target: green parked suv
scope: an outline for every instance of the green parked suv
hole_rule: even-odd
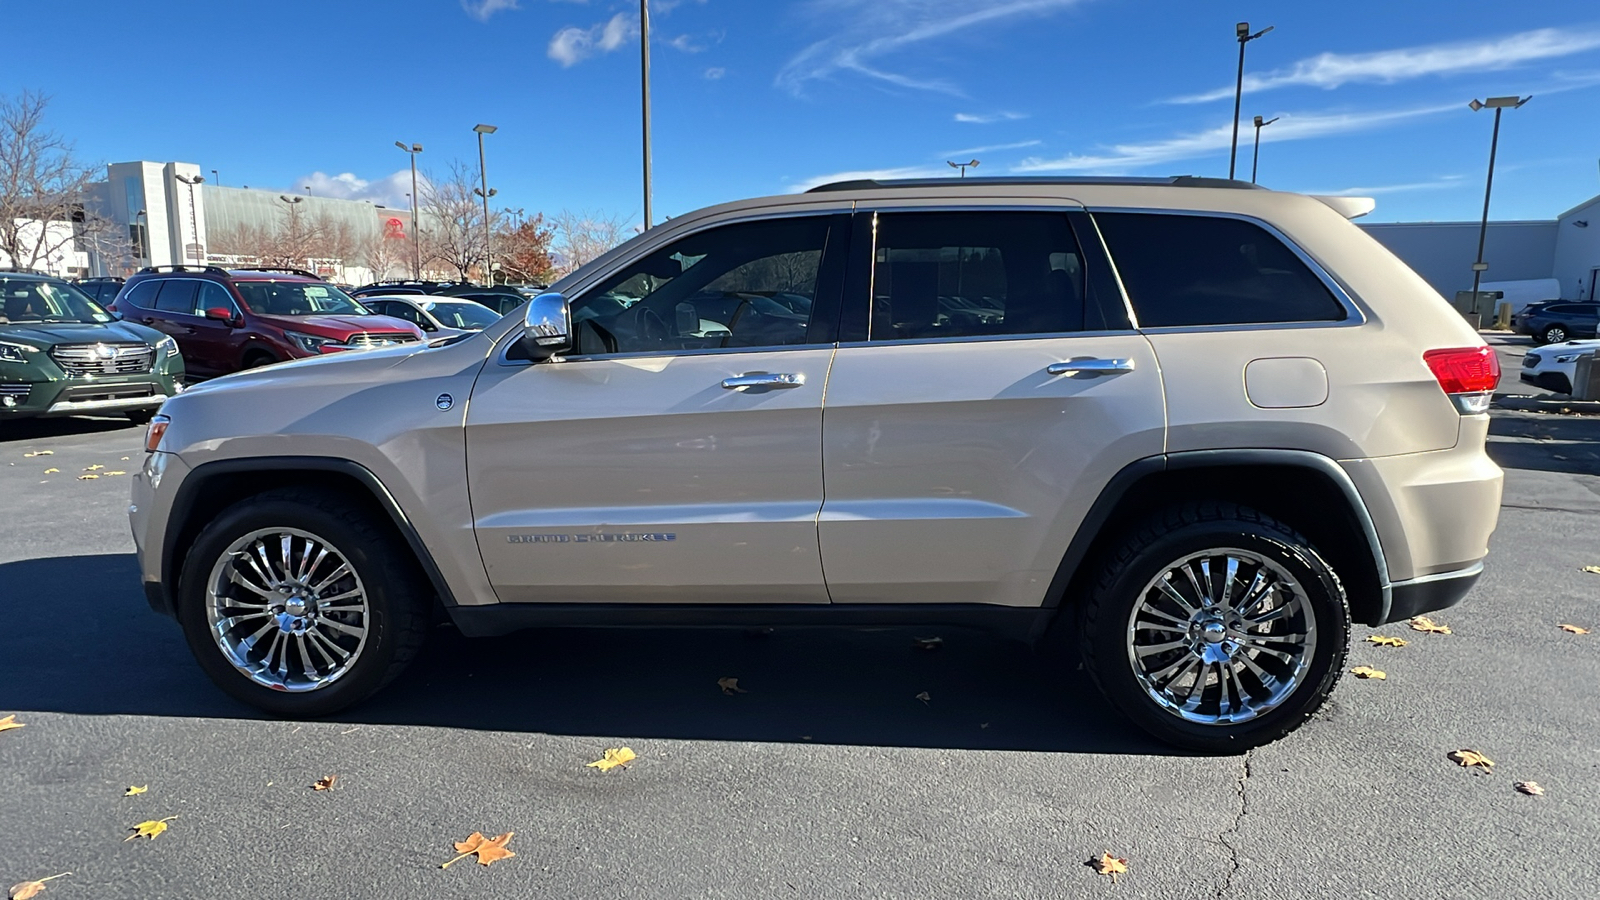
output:
[[[136,423],[148,422],[165,400],[181,391],[185,365],[173,340],[150,328],[118,320],[73,284],[39,273],[0,269],[0,419],[83,414],[123,414]]]

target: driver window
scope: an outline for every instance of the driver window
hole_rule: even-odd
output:
[[[829,226],[827,216],[779,219],[722,226],[687,236],[633,264],[579,297],[571,304],[576,355],[653,352],[666,353],[688,350],[782,346],[806,344]]]

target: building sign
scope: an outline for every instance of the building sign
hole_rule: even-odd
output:
[[[395,217],[389,217],[384,221],[383,232],[384,237],[388,239],[403,239],[406,237],[403,218]]]

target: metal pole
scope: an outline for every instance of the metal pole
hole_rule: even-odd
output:
[[[411,178],[413,185],[413,190],[411,196],[411,214],[413,254],[413,280],[420,280],[420,252],[417,215],[419,201],[417,187],[417,174],[415,158],[415,151],[408,151],[411,163]]]
[[[1252,164],[1252,172],[1251,183],[1254,184],[1257,180],[1260,136],[1262,125],[1258,124],[1255,127],[1254,146]]]
[[[1237,140],[1242,99],[1242,79],[1245,57],[1245,48],[1249,39],[1248,34],[1240,34],[1238,38],[1239,42],[1239,58],[1236,82],[1236,95],[1232,131],[1232,142],[1230,154],[1229,180],[1233,179],[1235,175],[1235,166],[1237,147]]]
[[[1486,181],[1485,196],[1476,261],[1473,270],[1473,281],[1472,312],[1478,312],[1478,295],[1484,263],[1484,252],[1493,176],[1502,108],[1497,107],[1495,111],[1488,170]]]
[[[485,243],[484,252],[484,269],[486,284],[492,286],[493,282],[489,201],[489,194],[487,186],[484,147],[484,135],[483,131],[477,131],[480,160],[480,191],[483,201]]]
[[[191,229],[193,236],[194,246],[198,247],[200,243],[198,235],[197,213],[195,203],[194,182],[187,182],[191,203]],[[186,262],[190,254],[187,247],[184,256]]]
[[[652,186],[650,67],[648,0],[640,0],[641,48],[643,163],[644,219],[644,226],[647,230],[652,224]]]

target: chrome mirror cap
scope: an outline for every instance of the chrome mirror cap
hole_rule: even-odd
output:
[[[571,322],[570,309],[565,297],[558,293],[548,291],[531,298],[526,306],[523,325],[525,341],[529,349],[540,358],[545,358],[571,348]]]

